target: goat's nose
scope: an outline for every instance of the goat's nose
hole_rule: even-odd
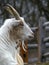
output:
[[[33,35],[34,35],[33,31],[32,34]]]
[[[32,31],[32,36],[34,39],[34,33]]]

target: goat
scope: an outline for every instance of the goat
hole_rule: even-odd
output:
[[[16,10],[10,5],[9,4],[5,6],[5,9],[11,13],[13,15],[14,15],[15,18],[7,19],[6,19],[4,23],[0,28],[0,65],[24,65],[23,61],[19,53],[18,53],[16,48],[15,48],[17,45],[17,40],[19,44],[19,41],[22,41],[22,47],[24,44],[24,40],[28,39],[32,39],[34,37],[34,33],[32,32],[30,28],[25,22],[24,18],[22,17],[20,17],[20,16]]]

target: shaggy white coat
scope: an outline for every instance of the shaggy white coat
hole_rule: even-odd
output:
[[[9,19],[5,20],[5,23],[1,26],[0,31],[0,65],[23,65],[24,64],[22,59],[18,52],[17,53],[17,49],[14,48],[18,45],[17,44],[16,42],[20,40],[23,42],[24,42],[25,39],[31,39],[29,38],[30,36],[33,37],[33,33],[30,28],[25,22],[23,18],[21,16],[21,20],[17,20],[14,18]],[[25,43],[21,43],[23,44]],[[23,22],[22,23],[22,21],[23,21]]]

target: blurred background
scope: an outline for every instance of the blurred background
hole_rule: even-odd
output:
[[[24,51],[23,54],[24,63],[25,62],[29,63],[40,62],[48,62],[49,60],[49,0],[0,0],[0,27],[4,22],[4,20],[12,17],[8,12],[4,10],[3,6],[7,4],[10,4],[19,12],[20,16],[24,17],[24,18],[26,22],[31,28],[34,32],[35,34],[35,36],[33,40],[26,42],[28,43],[27,48],[28,46],[28,50],[27,55]]]

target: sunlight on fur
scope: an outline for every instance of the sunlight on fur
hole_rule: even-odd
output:
[[[24,21],[22,17],[21,16],[21,20],[17,20],[14,18],[9,19],[5,20],[5,23],[1,26],[0,31],[0,64],[3,65],[24,65],[23,61],[19,53],[20,51],[19,52],[20,48],[18,51],[15,47],[17,47],[17,44],[19,44],[19,40],[24,41],[25,39],[29,39],[29,36],[32,36],[32,32],[33,33],[29,27]],[[23,22],[20,21],[23,20]],[[17,40],[18,43],[16,43]],[[24,44],[23,42],[22,44]],[[22,26],[22,24],[23,24],[23,25]],[[27,35],[27,33],[28,33],[28,34]]]

